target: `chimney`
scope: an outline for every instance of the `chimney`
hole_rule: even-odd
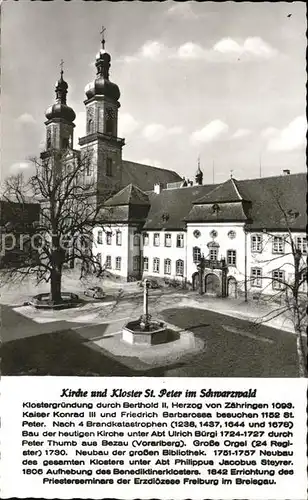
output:
[[[161,183],[155,183],[154,186],[154,193],[156,194],[160,194],[161,190]]]
[[[290,175],[290,170],[288,169],[284,169],[283,171],[283,175]]]

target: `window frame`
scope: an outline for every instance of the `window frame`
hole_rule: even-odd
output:
[[[184,235],[183,233],[179,233],[177,234],[176,243],[176,247],[179,248],[184,248]]]
[[[284,254],[285,252],[285,238],[282,236],[273,236],[272,243],[272,253],[275,254]],[[280,246],[281,244],[281,248],[280,250]]]
[[[209,260],[212,261],[218,261],[218,247],[210,247],[209,250]],[[215,253],[215,258],[212,257],[212,253]]]
[[[263,277],[262,268],[260,267],[252,267],[250,270],[250,283],[251,287],[256,288],[262,288],[262,283]],[[257,271],[255,277],[253,274],[254,271]],[[260,275],[257,273],[260,272]]]
[[[158,247],[160,246],[160,233],[154,233],[153,236],[153,246]],[[158,243],[155,242],[158,241]]]
[[[147,232],[143,233],[142,236],[143,246],[148,246],[149,244],[149,233]]]
[[[140,272],[140,257],[139,255],[135,255],[134,257],[133,255],[133,271],[136,272]],[[137,262],[137,266],[136,264]]]
[[[251,234],[251,252],[254,253],[261,253],[262,251],[263,240],[263,236],[262,234],[254,233],[256,234]]]
[[[140,235],[139,233],[135,233],[133,236],[133,246],[135,247],[139,247],[140,245]]]
[[[158,257],[154,257],[153,260],[153,273],[158,274],[160,273],[160,259]]]
[[[164,238],[164,247],[170,248],[172,245],[172,234],[170,233],[165,233]],[[170,244],[167,245],[167,241],[168,239]]]
[[[197,246],[194,246],[193,249],[193,263],[197,263],[200,262],[201,258],[201,248]],[[200,256],[198,260],[196,257],[197,249]]]
[[[228,249],[227,252],[227,265],[232,267],[236,267],[237,263],[237,254],[236,250],[232,249]],[[232,251],[232,255],[231,253]]]
[[[112,245],[112,233],[111,231],[107,231],[106,234],[106,245]]]
[[[285,288],[285,284],[280,282],[283,281],[285,281],[285,271],[280,269],[274,269],[272,272],[272,289],[275,290],[284,290]],[[273,276],[275,275],[273,274],[278,273],[278,277]],[[278,280],[279,280],[281,281],[277,281]],[[281,278],[280,276],[281,274]]]
[[[103,244],[103,230],[98,230],[97,233],[97,244]]]
[[[106,255],[105,268],[108,269],[112,269],[112,260],[111,255]]]
[[[122,232],[121,230],[117,230],[116,233],[116,246],[122,246]]]
[[[183,277],[184,277],[184,260],[182,259],[177,259],[176,262],[176,276]],[[179,272],[179,264],[180,266],[181,272]]]
[[[307,236],[297,236],[295,239],[295,245],[296,249],[301,251],[302,255],[307,255]],[[299,242],[300,239],[300,244]]]
[[[170,258],[166,258],[165,260],[164,258],[164,274],[167,275],[171,275],[171,269],[172,263]],[[167,270],[167,266],[169,266],[169,271]]]
[[[115,260],[115,270],[119,270],[120,272],[121,268],[121,263],[122,259],[121,256],[117,256]]]
[[[109,177],[113,177],[113,162],[112,158],[108,157],[107,156],[106,163],[106,176]]]
[[[149,272],[147,271],[149,271],[149,258],[147,257],[143,257],[143,271]]]

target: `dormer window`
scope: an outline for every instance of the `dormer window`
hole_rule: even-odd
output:
[[[217,215],[218,215],[218,214],[220,210],[220,208],[218,204],[216,202],[214,205],[213,203],[212,209],[213,213]]]

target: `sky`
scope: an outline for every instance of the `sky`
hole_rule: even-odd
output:
[[[306,101],[305,49],[306,11],[304,2],[172,2],[125,2],[58,0],[46,2],[22,0],[2,4],[1,32],[2,36],[1,176],[32,171],[29,159],[43,151],[45,110],[55,100],[54,87],[60,71],[60,60],[64,59],[64,76],[69,85],[68,103],[76,112],[75,148],[85,132],[85,85],[95,78],[94,58],[100,48],[101,26],[105,26],[106,49],[112,56],[110,79],[120,87],[119,136],[126,139],[122,158],[173,170],[188,178],[194,178],[199,156],[205,183],[214,181],[222,182],[232,175],[238,179],[275,175],[280,175],[283,169],[290,169],[292,173],[305,171]]]

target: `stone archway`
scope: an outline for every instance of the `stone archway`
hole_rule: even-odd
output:
[[[238,292],[237,288],[238,286],[236,279],[233,277],[229,277],[228,280],[228,296],[232,298],[237,298]]]
[[[205,276],[205,282],[204,280],[205,286],[205,293],[207,294],[214,295],[216,296],[221,295],[221,283],[219,278],[216,274],[212,273],[210,273]]]
[[[192,275],[192,286],[194,291],[198,291],[199,289],[200,281],[200,277],[198,272],[197,272]]]

